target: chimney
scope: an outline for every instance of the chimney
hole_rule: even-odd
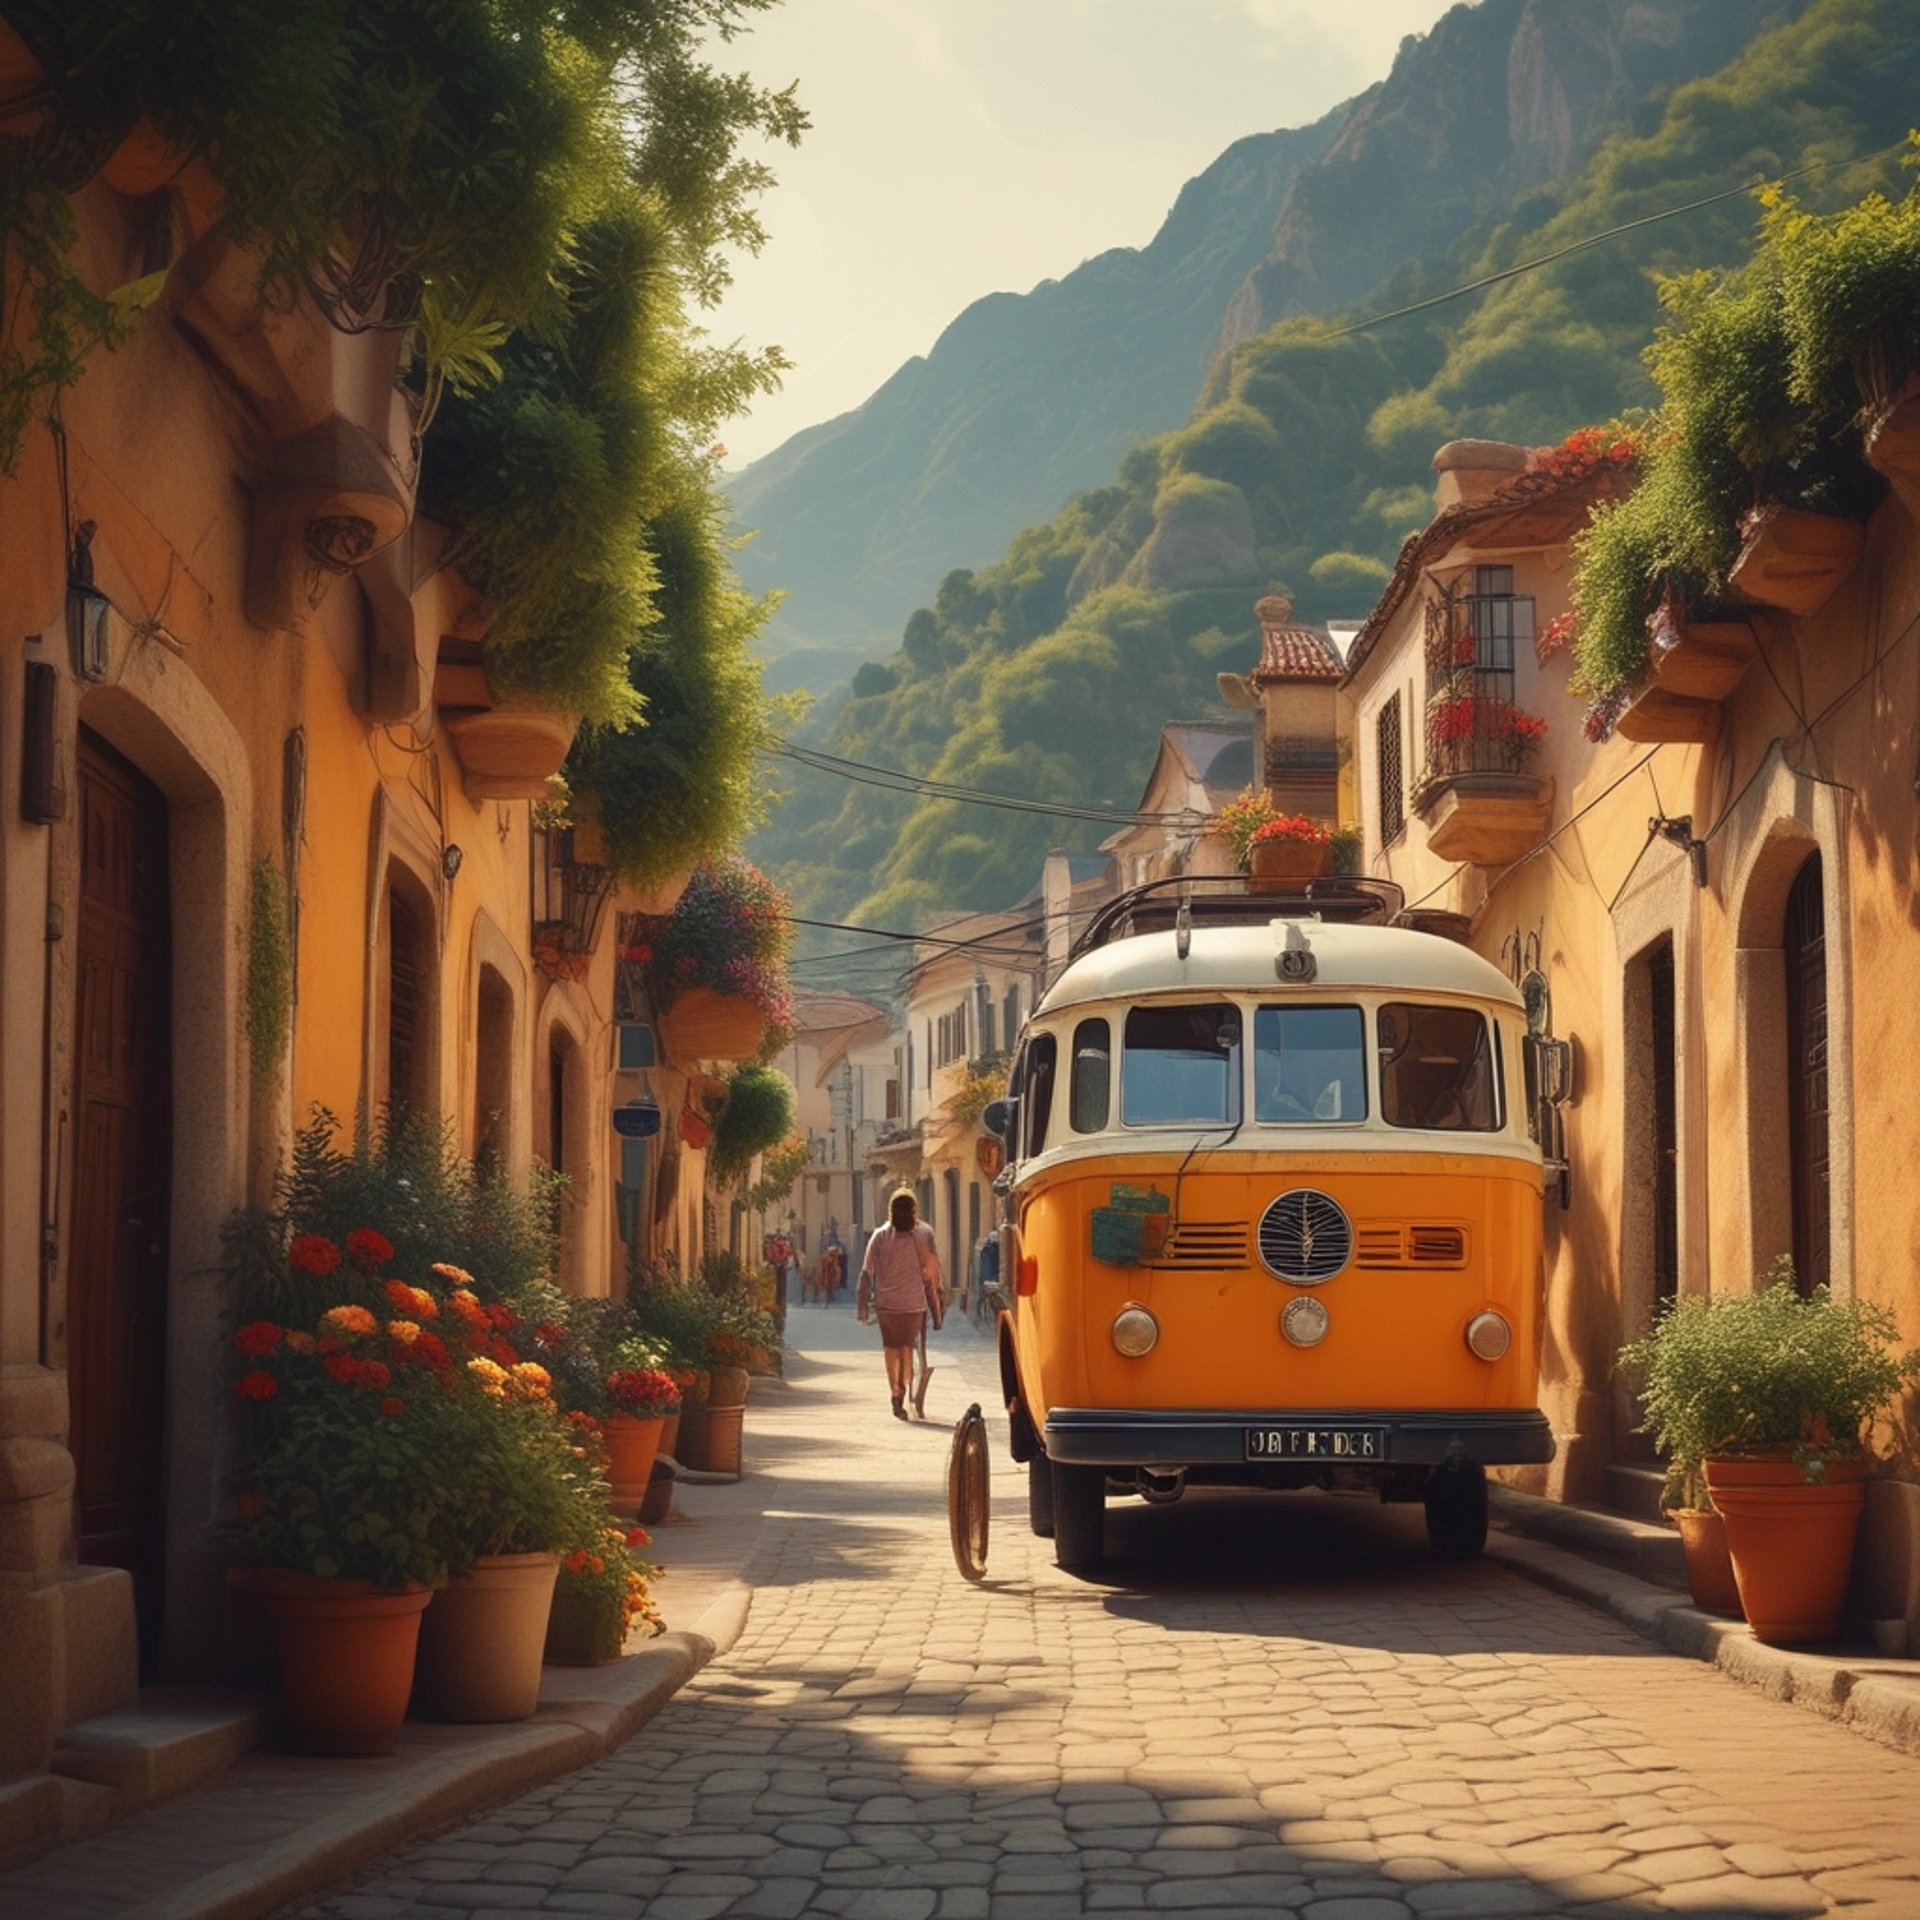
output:
[[[1446,443],[1434,454],[1432,464],[1438,477],[1435,492],[1435,512],[1440,513],[1455,505],[1479,505],[1528,469],[1529,453],[1526,447],[1492,440],[1462,439]]]

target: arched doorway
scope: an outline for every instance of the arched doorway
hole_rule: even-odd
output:
[[[1785,976],[1789,1163],[1793,1256],[1797,1288],[1803,1296],[1830,1281],[1830,1117],[1824,884],[1821,854],[1816,851],[1801,865],[1788,892],[1782,940]]]
[[[78,1555],[85,1562],[126,1567],[133,1575],[142,1641],[150,1650],[158,1636],[164,1561],[164,1457],[168,1218],[171,1186],[170,916],[166,801],[157,788],[99,737],[82,728],[78,748],[80,875],[76,965],[74,1128],[67,1340]]]
[[[512,988],[496,969],[484,964],[479,969],[475,1030],[473,1158],[478,1168],[493,1175],[508,1173],[512,1164],[513,1078],[515,1012]]]

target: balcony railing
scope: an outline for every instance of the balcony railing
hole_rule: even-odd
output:
[[[1444,594],[1427,605],[1425,634],[1426,696],[1423,763],[1415,804],[1419,806],[1438,784],[1466,775],[1517,776],[1539,735],[1539,725],[1514,705],[1516,647],[1533,642],[1535,604],[1530,596]]]

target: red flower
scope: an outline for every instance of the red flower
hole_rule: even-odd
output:
[[[631,1547],[637,1547],[646,1546],[651,1544],[650,1536],[644,1528],[636,1527],[626,1531],[626,1542]]]
[[[535,1329],[535,1338],[538,1343],[550,1348],[557,1348],[566,1338],[566,1329],[557,1323],[545,1322],[539,1324]]]
[[[521,1357],[515,1348],[498,1334],[487,1337],[485,1351],[495,1362],[503,1367],[510,1368],[518,1364]]]
[[[566,1571],[577,1574],[583,1571],[587,1564],[588,1557],[583,1549],[576,1549],[566,1557],[564,1564]]]
[[[249,1324],[237,1330],[232,1342],[236,1350],[245,1357],[254,1358],[262,1357],[275,1351],[283,1339],[283,1329],[271,1321],[261,1320]]]
[[[278,1385],[273,1375],[262,1370],[254,1370],[240,1377],[235,1384],[235,1396],[252,1401],[265,1401],[275,1397],[278,1391]]]
[[[432,1332],[423,1330],[414,1341],[394,1350],[393,1358],[398,1362],[418,1365],[434,1371],[443,1371],[451,1367],[451,1356],[443,1341]]]
[[[325,1356],[324,1365],[327,1372],[338,1384],[346,1385],[354,1382],[359,1363],[344,1353],[334,1352]]]
[[[382,1401],[380,1411],[383,1416],[389,1419],[397,1419],[405,1412],[405,1402],[398,1398],[390,1396]]]
[[[376,1230],[362,1227],[353,1230],[348,1234],[346,1243],[348,1256],[363,1269],[373,1271],[383,1266],[393,1258],[394,1250],[392,1243]]]
[[[303,1234],[294,1238],[288,1249],[289,1264],[296,1270],[317,1278],[329,1276],[340,1264],[340,1252],[333,1242],[321,1235]]]
[[[390,1384],[391,1374],[387,1365],[375,1360],[353,1362],[353,1384],[358,1387],[375,1390],[383,1389]]]
[[[519,1324],[518,1317],[511,1309],[503,1304],[494,1303],[485,1307],[485,1311],[492,1327],[501,1332],[511,1331]]]

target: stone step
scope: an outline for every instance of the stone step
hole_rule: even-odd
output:
[[[134,1707],[77,1723],[61,1732],[51,1763],[55,1774],[115,1790],[125,1811],[169,1799],[218,1778],[264,1738],[269,1720],[265,1702],[257,1696],[204,1688],[143,1688]]]
[[[0,1869],[18,1866],[49,1850],[104,1831],[114,1817],[119,1803],[113,1790],[43,1771],[0,1783]]]
[[[1650,1524],[1603,1508],[1565,1504],[1497,1486],[1490,1488],[1492,1517],[1495,1524],[1611,1565],[1654,1584],[1687,1590],[1683,1545],[1676,1530],[1668,1524]]]
[[[1618,1463],[1607,1466],[1605,1477],[1605,1504],[1614,1511],[1647,1524],[1663,1525],[1660,1498],[1665,1481],[1664,1471],[1658,1467]]]

